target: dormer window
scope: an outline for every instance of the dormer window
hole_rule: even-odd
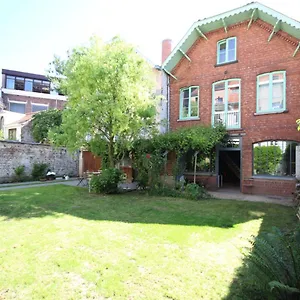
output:
[[[236,37],[232,37],[224,40],[219,41],[217,45],[217,64],[222,64],[231,62],[236,61],[237,57],[236,52]]]

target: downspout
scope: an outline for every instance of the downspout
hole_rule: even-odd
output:
[[[166,101],[167,105],[167,132],[170,131],[170,101],[169,103],[170,95],[170,79],[169,75],[165,73],[167,77],[167,97]]]

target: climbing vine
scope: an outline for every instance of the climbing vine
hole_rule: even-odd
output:
[[[136,140],[133,146],[133,153],[135,165],[138,171],[138,180],[143,187],[155,185],[159,184],[160,176],[164,170],[164,163],[166,163],[166,152],[174,152],[176,155],[176,161],[174,165],[173,175],[175,176],[181,173],[178,169],[182,168],[180,160],[183,154],[187,153],[189,150],[198,151],[201,156],[208,156],[212,150],[217,146],[215,145],[226,143],[227,139],[227,134],[226,129],[222,126],[215,127],[203,126],[195,126],[193,127],[183,128],[158,135],[149,140],[145,138]]]

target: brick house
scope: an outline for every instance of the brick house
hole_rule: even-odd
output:
[[[17,71],[2,69],[0,107],[0,130],[2,130],[5,139],[15,140],[29,142],[33,142],[30,132],[30,124],[33,114],[40,111],[51,109],[63,109],[64,106],[67,100],[65,96],[59,94],[52,88],[51,83],[47,77],[43,75],[28,73]]]
[[[220,122],[226,126],[231,141],[226,148],[218,148],[208,157],[201,158],[197,165],[197,180],[206,184],[209,188],[238,187],[244,193],[290,196],[295,189],[295,146],[300,144],[300,134],[296,129],[295,120],[300,117],[300,107],[299,103],[300,87],[300,23],[259,3],[255,2],[231,11],[195,22],[170,54],[170,40],[163,41],[163,59],[167,56],[162,65],[164,72],[164,83],[163,92],[169,103],[168,113],[169,129],[173,130],[183,126],[193,126],[199,124],[214,125]],[[186,162],[185,176],[190,177],[194,168],[193,153],[188,153],[185,158]]]

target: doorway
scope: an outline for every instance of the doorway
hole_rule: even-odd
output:
[[[237,151],[220,151],[219,154],[219,174],[221,177],[221,187],[230,188],[240,188],[240,150],[235,150]]]

